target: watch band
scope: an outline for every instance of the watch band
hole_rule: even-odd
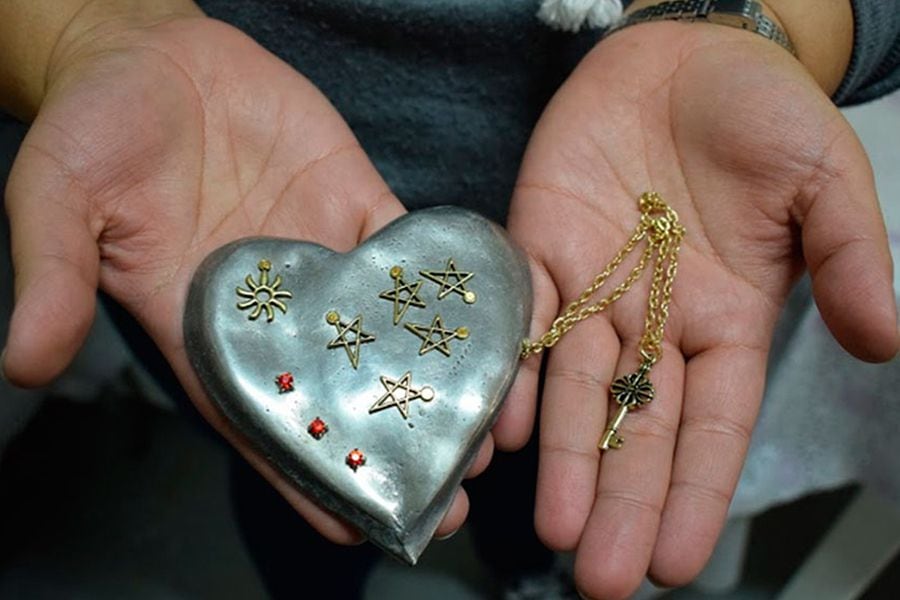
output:
[[[643,8],[632,13],[608,30],[607,35],[634,24],[651,21],[666,20],[704,21],[749,30],[777,43],[796,56],[795,50],[786,33],[771,19],[764,14],[762,5],[757,0],[671,0]]]

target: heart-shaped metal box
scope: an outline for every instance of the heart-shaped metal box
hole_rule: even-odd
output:
[[[373,542],[400,559],[414,565],[445,514],[466,471],[494,421],[514,377],[531,310],[531,284],[526,261],[501,228],[477,214],[455,208],[442,207],[410,213],[387,226],[351,252],[342,255],[311,243],[269,238],[252,238],[231,243],[210,255],[195,273],[186,306],[184,332],[188,355],[212,401],[271,463],[318,503],[360,528]]]

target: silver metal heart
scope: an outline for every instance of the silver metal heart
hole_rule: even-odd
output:
[[[187,354],[210,397],[256,448],[304,492],[366,533],[370,540],[401,560],[414,565],[450,505],[462,479],[494,421],[518,367],[518,354],[530,319],[532,296],[528,265],[502,229],[477,214],[448,206],[410,213],[389,225],[351,252],[342,255],[312,243],[256,237],[229,244],[210,255],[194,275],[183,318]],[[402,267],[402,282],[410,286],[400,297],[405,300],[416,283],[423,308],[413,301],[398,321],[390,291],[396,287],[391,269]],[[268,303],[277,290],[286,312],[271,304],[271,315],[255,306]],[[325,435],[311,435],[309,425],[317,416],[328,426]],[[365,463],[352,469],[347,454],[356,449],[364,453]],[[275,378],[284,372],[293,376],[293,390],[283,390]],[[451,259],[459,274],[441,278]],[[439,314],[444,336],[430,328]],[[264,270],[267,284],[258,295],[252,290],[260,285]],[[360,331],[375,339],[355,344]]]

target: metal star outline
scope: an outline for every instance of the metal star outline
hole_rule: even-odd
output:
[[[403,270],[400,266],[395,266],[390,270],[390,275],[394,281],[394,288],[380,293],[378,298],[393,301],[393,324],[396,326],[402,319],[410,306],[424,309],[426,305],[418,295],[419,290],[424,283],[420,280],[412,284],[404,282],[403,277]]]
[[[467,304],[471,304],[475,302],[477,297],[475,292],[467,289],[465,284],[474,277],[474,273],[470,272],[463,272],[458,270],[452,257],[448,261],[444,271],[420,271],[420,275],[431,281],[440,285],[440,287],[437,298],[441,300],[451,293],[459,294]]]
[[[423,341],[419,351],[420,356],[425,354],[433,350],[437,350],[449,358],[451,350],[448,343],[454,339],[465,340],[469,335],[469,331],[467,327],[460,327],[456,329],[448,329],[444,326],[440,315],[436,314],[429,327],[413,323],[406,323],[405,328]],[[434,339],[436,335],[439,339]]]
[[[370,414],[394,407],[396,407],[405,420],[409,418],[409,403],[415,400],[421,400],[428,403],[433,400],[435,396],[434,389],[426,385],[419,390],[412,387],[411,372],[407,371],[398,381],[384,376],[379,377],[386,391],[369,410]],[[402,391],[402,397],[397,395],[397,391]]]
[[[367,343],[375,341],[376,337],[372,334],[367,332],[362,329],[362,315],[358,315],[349,323],[342,321],[339,314],[335,311],[330,311],[326,316],[326,321],[335,327],[338,333],[337,337],[328,343],[327,348],[334,349],[343,347],[346,351],[348,357],[354,369],[358,369],[361,345]]]

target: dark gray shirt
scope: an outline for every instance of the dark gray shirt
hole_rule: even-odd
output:
[[[890,92],[900,87],[900,0],[852,0],[855,22],[854,52],[848,71],[841,86],[835,95],[835,101],[842,105],[858,103],[874,99]]]
[[[498,221],[504,218],[520,160],[531,130],[547,101],[584,53],[598,40],[596,31],[575,35],[553,32],[536,18],[538,0],[203,0],[199,2],[209,14],[238,26],[317,84],[342,113],[393,190],[410,208],[452,203],[473,208]],[[836,97],[837,102],[852,103],[872,98],[900,86],[900,0],[855,0],[857,42],[850,71]]]

